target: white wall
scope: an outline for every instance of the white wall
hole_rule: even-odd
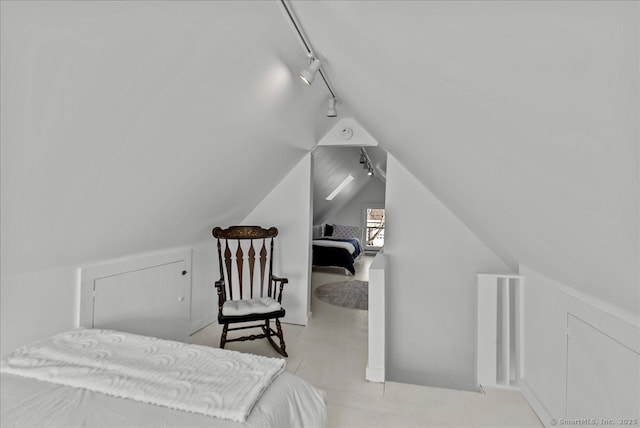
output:
[[[386,195],[387,235],[385,246],[388,273],[387,296],[387,329],[386,340],[388,380],[451,388],[473,390],[475,385],[476,274],[480,272],[509,273],[509,268],[399,163],[393,156],[389,155],[387,161],[387,191]]]
[[[312,202],[311,181],[312,155],[308,153],[287,175],[256,207],[241,223],[247,225],[276,226],[280,232],[276,240],[276,255],[273,268],[275,275],[289,277],[289,283],[284,290],[282,303],[287,312],[283,321],[289,323],[307,325],[310,306],[310,283]]]
[[[363,204],[368,203],[384,206],[385,202],[385,183],[374,177],[370,177],[367,185],[361,190],[346,204],[337,212],[329,214],[326,223],[358,226],[363,227]]]
[[[529,388],[541,397],[544,401],[548,416],[539,414],[541,419],[550,419],[551,415],[559,416],[564,414],[565,403],[566,319],[566,311],[561,302],[561,286],[558,282],[542,277],[535,272],[521,266],[519,273],[525,276],[524,321],[525,378]]]
[[[524,344],[525,354],[524,377],[521,381],[523,392],[542,421],[547,427],[554,425],[551,419],[594,419],[598,421],[612,419],[617,426],[621,425],[619,418],[638,418],[640,398],[640,323],[638,317],[606,302],[581,293],[575,289],[542,274],[524,265],[520,265],[520,274],[525,276]]]
[[[3,356],[10,352],[17,347],[38,339],[75,327],[77,321],[79,305],[77,298],[77,291],[79,287],[79,270],[73,267],[66,267],[53,270],[32,272],[24,274],[3,276],[0,291],[0,318],[1,316],[0,352]]]

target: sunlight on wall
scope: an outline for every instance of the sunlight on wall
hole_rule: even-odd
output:
[[[289,69],[282,62],[274,62],[265,69],[256,80],[257,84],[255,91],[259,98],[255,101],[259,104],[263,104],[272,107],[280,103],[291,87],[292,83],[292,75]]]

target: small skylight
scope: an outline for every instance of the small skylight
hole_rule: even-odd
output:
[[[345,178],[343,182],[341,182],[331,194],[326,197],[326,200],[330,201],[336,197],[354,178],[351,174]]]

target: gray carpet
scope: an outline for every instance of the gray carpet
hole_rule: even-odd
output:
[[[368,281],[352,280],[326,284],[315,288],[315,296],[319,299],[330,304],[352,309],[368,310]]]

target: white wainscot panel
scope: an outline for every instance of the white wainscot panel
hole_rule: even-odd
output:
[[[180,251],[137,257],[82,269],[81,292],[80,327],[110,329],[167,339],[189,342],[189,333],[191,290],[190,283],[191,251]]]
[[[527,279],[525,290],[525,357],[526,373],[520,383],[522,391],[541,421],[546,427],[587,425],[592,426],[637,426],[640,406],[640,321],[638,317],[608,303],[594,298],[521,265],[520,271]]]
[[[567,420],[577,420],[596,421],[599,425],[608,424],[622,425],[622,420],[638,421],[640,402],[640,355],[631,349],[569,313],[568,321],[567,382]]]

